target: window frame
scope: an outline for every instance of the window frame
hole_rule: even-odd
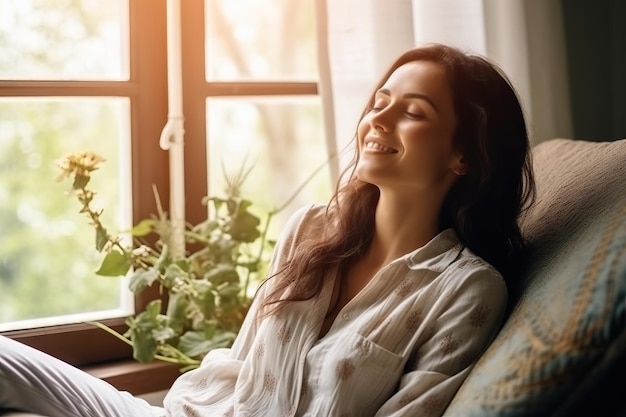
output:
[[[104,97],[117,96],[128,97],[130,101],[132,194],[133,224],[155,212],[155,204],[152,192],[152,183],[160,190],[164,206],[168,204],[169,187],[168,154],[159,148],[159,136],[167,118],[166,9],[164,1],[144,0],[129,0],[130,80],[114,81],[57,81],[53,80],[33,81],[14,81],[0,80],[0,96],[9,97],[83,96]],[[98,363],[132,358],[132,348],[92,325],[81,323],[65,325],[60,325],[3,332],[2,334],[34,347],[76,366],[86,366]],[[156,288],[135,297],[136,311],[142,310],[149,301],[159,295]],[[122,332],[126,329],[125,316],[101,321],[116,330]]]
[[[182,27],[183,113],[185,117],[185,172],[186,219],[194,224],[206,218],[206,207],[199,203],[208,194],[207,154],[207,141],[206,100],[212,97],[247,96],[253,99],[265,96],[319,95],[318,82],[276,81],[220,81],[206,80],[205,71],[205,9],[204,0],[186,0],[181,2],[181,20],[186,23]]]

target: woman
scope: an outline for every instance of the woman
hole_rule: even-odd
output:
[[[165,398],[164,410],[155,409],[84,376],[61,394],[84,409],[59,415],[111,415],[222,416],[440,416],[481,353],[498,331],[506,309],[507,293],[505,279],[513,280],[525,248],[516,219],[533,197],[534,185],[529,160],[529,146],[523,114],[515,92],[503,74],[489,61],[439,44],[410,50],[398,58],[374,89],[358,125],[356,155],[333,199],[327,206],[312,205],[293,214],[274,252],[269,278],[260,288],[233,348],[214,350],[205,357],[200,367],[179,377]],[[3,380],[18,380],[17,363],[25,363],[30,357],[40,355],[36,368],[47,382],[76,371],[43,364],[45,356],[5,341],[9,353],[0,358]],[[40,394],[36,381],[17,382]],[[55,394],[44,393],[41,401],[44,405]],[[11,394],[25,396],[21,387]],[[107,397],[95,402],[103,391]]]

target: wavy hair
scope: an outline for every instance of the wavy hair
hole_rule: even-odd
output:
[[[427,61],[437,63],[445,69],[452,90],[454,110],[457,123],[453,138],[454,147],[464,156],[467,168],[466,173],[455,182],[445,199],[442,207],[440,230],[452,227],[461,241],[475,253],[500,271],[508,282],[514,279],[522,261],[526,246],[518,224],[519,215],[534,201],[535,188],[531,164],[529,142],[524,115],[517,94],[504,72],[484,57],[467,54],[453,47],[437,44],[432,44],[407,51],[396,59],[375,87],[361,115],[361,119],[373,106],[374,94],[398,67],[413,61]],[[274,311],[286,302],[312,298],[320,291],[327,270],[334,267],[345,268],[365,252],[373,238],[375,209],[379,196],[378,188],[355,177],[354,170],[359,159],[358,147],[356,147],[354,157],[344,172],[335,192],[326,209],[326,219],[321,237],[300,242],[289,261],[271,278],[279,280],[265,302]],[[293,289],[285,296],[285,291],[290,285]]]

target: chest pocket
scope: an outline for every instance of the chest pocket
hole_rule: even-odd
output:
[[[321,395],[329,395],[334,397],[329,415],[343,415],[364,416],[373,415],[380,406],[391,396],[399,382],[404,364],[403,357],[387,350],[358,334],[355,333],[338,341],[329,352],[324,363],[317,366],[323,366],[324,370],[320,375],[319,386]]]

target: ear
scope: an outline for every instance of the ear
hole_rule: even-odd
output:
[[[467,174],[467,163],[466,165],[465,159],[463,155],[459,153],[457,153],[454,158],[451,170],[458,176],[463,176]]]

